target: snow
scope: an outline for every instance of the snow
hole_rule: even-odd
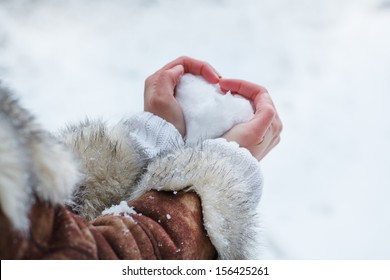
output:
[[[390,259],[390,176],[388,171],[390,164],[390,112],[388,108],[390,103],[390,2],[386,0],[277,0],[273,1],[259,0],[186,0],[180,1],[164,0],[105,1],[101,0],[37,1],[14,0],[0,2],[0,77],[20,95],[23,104],[36,114],[38,120],[48,129],[54,131],[68,122],[79,121],[87,115],[92,118],[100,117],[114,123],[124,116],[143,111],[143,80],[177,56],[186,55],[207,61],[225,78],[239,78],[263,85],[270,92],[284,125],[280,144],[260,163],[266,180],[260,208],[263,217],[264,247],[264,258],[289,259]]]
[[[250,101],[238,95],[233,95],[228,91],[225,95],[218,85],[213,85],[207,82],[203,77],[190,74],[184,74],[177,86],[175,95],[183,110],[186,124],[186,143],[197,143],[205,139],[213,139],[221,136],[236,124],[249,121],[254,115],[252,106]]]
[[[131,216],[128,214],[137,214],[137,212],[132,208],[134,207],[129,207],[127,202],[125,201],[121,201],[120,204],[116,205],[112,205],[110,208],[106,208],[102,213],[102,215],[110,215],[119,216],[123,214],[126,217],[132,220],[133,220]]]

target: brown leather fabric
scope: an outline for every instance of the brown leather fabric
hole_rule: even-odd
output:
[[[216,252],[205,232],[203,224],[200,200],[195,193],[180,193],[176,194],[165,192],[149,191],[138,200],[128,204],[139,214],[117,216],[109,215],[100,217],[90,223],[88,223],[62,206],[54,207],[47,203],[36,202],[32,208],[30,215],[30,231],[28,235],[15,231],[6,217],[0,211],[0,259],[7,259],[211,259],[216,257]]]

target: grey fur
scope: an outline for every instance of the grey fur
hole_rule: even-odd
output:
[[[60,138],[75,152],[80,161],[83,178],[76,188],[74,195],[74,204],[69,206],[81,216],[89,220],[96,218],[106,208],[119,203],[131,192],[134,185],[146,162],[140,156],[138,150],[128,138],[126,129],[123,128],[121,124],[113,128],[108,128],[104,122],[87,120],[79,124],[71,126],[61,132]]]
[[[16,229],[28,231],[28,213],[35,196],[40,199],[54,204],[69,201],[71,196],[72,190],[79,177],[78,168],[75,159],[70,151],[62,144],[38,125],[32,115],[20,105],[10,91],[0,84],[0,205],[3,211],[12,222]]]

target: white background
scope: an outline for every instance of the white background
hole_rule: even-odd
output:
[[[104,279],[114,280],[119,279],[146,280],[165,279],[169,280],[184,279],[219,279],[230,280],[241,279],[296,280],[309,280],[316,279],[320,280],[337,279],[365,279],[388,280],[390,275],[389,260],[298,260],[271,260],[239,261],[235,260],[215,261],[138,261],[134,260],[130,261],[57,261],[53,260],[45,261],[1,261],[1,280],[12,280],[17,276],[21,279],[35,279],[50,280],[54,278],[59,280],[92,278],[97,280]],[[249,272],[252,273],[256,271],[254,275],[245,275]]]
[[[143,109],[143,86],[145,78],[168,62],[181,55],[187,55],[210,62],[224,77],[245,79],[265,86],[271,94],[284,124],[281,144],[261,163],[266,181],[261,208],[264,223],[262,233],[264,238],[263,259],[390,259],[390,147],[390,0],[244,0],[240,1],[228,0],[159,0],[88,0],[82,1],[0,0],[0,78],[17,92],[24,106],[32,110],[44,127],[54,131],[70,122],[82,120],[85,116],[100,117],[113,122]]]

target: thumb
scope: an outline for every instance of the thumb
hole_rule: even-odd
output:
[[[184,67],[181,65],[177,65],[172,68],[166,71],[169,72],[173,75],[172,76],[178,79],[184,74]]]
[[[163,96],[168,96],[166,95],[173,96],[174,94],[174,90],[177,84],[184,73],[184,67],[181,65],[177,65],[172,68],[167,70],[164,70],[161,74],[158,82],[157,83],[157,91],[158,95]]]

